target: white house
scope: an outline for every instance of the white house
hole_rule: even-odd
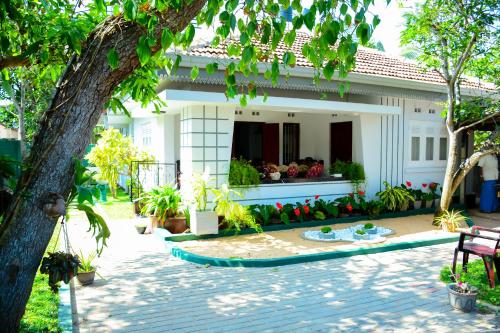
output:
[[[279,164],[288,163],[297,158],[311,157],[325,162],[327,167],[336,157],[363,163],[367,179],[366,190],[369,197],[381,189],[384,180],[392,184],[400,184],[407,180],[417,184],[442,181],[447,157],[447,135],[441,114],[446,96],[445,84],[437,72],[423,72],[413,62],[371,49],[359,48],[355,70],[349,76],[350,88],[341,99],[338,93],[338,82],[322,81],[316,86],[312,81],[313,66],[297,53],[297,67],[288,70],[289,78],[282,77],[277,87],[272,87],[270,82],[261,76],[256,79],[257,84],[270,94],[266,102],[261,98],[249,101],[248,106],[241,107],[238,100],[227,100],[224,94],[225,86],[223,67],[229,60],[225,52],[225,43],[216,48],[205,45],[193,47],[184,57],[176,76],[163,76],[158,89],[160,95],[167,103],[167,107],[159,114],[130,103],[132,118],[110,115],[107,120],[110,126],[120,127],[133,138],[134,142],[153,151],[159,162],[173,164],[180,160],[180,172],[188,175],[209,168],[214,185],[226,184],[231,156],[247,155],[248,159],[259,157]],[[256,203],[295,202],[317,194],[330,199],[353,191],[350,182],[329,180],[320,182],[263,184],[246,191],[243,203]],[[462,88],[463,96],[477,96],[491,88],[472,81],[464,81]],[[219,62],[219,71],[210,76],[202,68],[214,61]],[[300,50],[309,37],[299,32],[293,49]],[[200,67],[200,76],[193,82],[189,76],[193,65]],[[262,73],[267,64],[261,64]]]

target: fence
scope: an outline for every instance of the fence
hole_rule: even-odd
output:
[[[141,196],[141,193],[148,191],[154,187],[170,184],[174,185],[178,183],[178,168],[176,163],[163,163],[139,161],[132,161],[130,166],[131,170],[130,187],[130,196],[131,200],[135,199]]]

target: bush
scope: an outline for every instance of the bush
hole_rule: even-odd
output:
[[[260,184],[260,177],[259,173],[256,168],[251,165],[249,161],[239,158],[241,159],[232,159],[230,166],[229,177],[229,185],[234,186],[251,186]]]
[[[391,186],[388,182],[384,181],[385,189],[377,194],[384,205],[387,209],[391,211],[395,211],[406,203],[410,201],[414,201],[414,198],[408,190],[398,186]]]
[[[365,180],[365,174],[364,169],[362,164],[355,162],[350,163],[338,160],[336,160],[331,166],[329,170],[331,174],[337,173],[341,173],[343,177],[349,180],[356,181],[360,181]]]
[[[181,196],[179,191],[171,185],[165,185],[165,186],[154,188],[150,191],[146,193],[143,197],[138,200],[144,205],[140,213],[153,215],[157,217],[159,221],[163,222],[168,218],[177,215],[181,201]]]
[[[321,232],[326,234],[327,233],[331,232],[332,230],[332,228],[330,227],[322,227],[321,230]]]

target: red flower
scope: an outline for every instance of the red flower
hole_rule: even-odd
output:
[[[429,188],[434,191],[438,188],[437,187],[438,184],[434,182],[432,182],[429,184]]]
[[[349,195],[352,199],[354,197],[354,193],[349,193]]]
[[[350,212],[352,212],[353,208],[351,204],[348,204],[346,207],[346,209]]]
[[[364,196],[365,194],[365,192],[363,191],[358,191],[358,195],[360,196]]]
[[[426,188],[428,184],[426,183],[422,183],[422,187],[425,188]]]
[[[311,200],[307,199],[306,198],[305,203],[309,203],[310,201]]]
[[[412,185],[413,184],[409,181],[406,181],[406,183],[407,187],[411,187]]]
[[[283,206],[280,202],[278,202],[277,201],[276,206],[280,211],[283,207]]]
[[[307,206],[303,206],[303,207],[305,214],[309,214],[310,208],[310,207],[306,205]]]
[[[318,200],[320,196],[319,195],[315,195],[314,199],[315,197],[315,200]]]
[[[297,217],[301,215],[300,209],[299,208],[295,208],[294,211],[294,213]]]

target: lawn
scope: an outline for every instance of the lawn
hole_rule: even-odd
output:
[[[35,278],[32,291],[27,305],[26,310],[21,322],[20,332],[61,332],[61,328],[59,326],[58,315],[59,295],[52,292],[48,284],[48,275],[45,275],[38,272]],[[56,226],[54,233],[46,251],[52,252],[57,241],[57,237],[59,234],[60,225],[59,222]]]
[[[100,202],[99,204],[103,209],[108,217],[113,220],[118,220],[133,219],[135,216],[130,198],[128,194],[120,188],[117,191],[117,198],[113,198],[108,190],[107,201],[106,203]]]
[[[464,276],[466,282],[478,288],[479,292],[478,297],[481,300],[496,306],[500,306],[500,289],[499,282],[497,279],[495,289],[490,289],[483,262],[481,259],[472,261],[467,265],[468,271]],[[449,266],[447,266],[442,269],[440,276],[441,281],[448,283],[452,283],[450,276],[451,272]],[[462,271],[462,265],[457,265],[457,273]]]

